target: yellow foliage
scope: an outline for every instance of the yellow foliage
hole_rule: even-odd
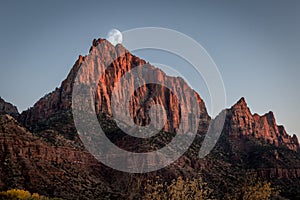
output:
[[[33,193],[32,196],[32,198],[36,199],[40,199],[40,198],[39,194],[35,193]]]
[[[53,200],[57,198],[52,199],[44,196],[42,196],[36,193],[31,194],[29,191],[18,189],[11,189],[7,191],[0,192],[0,200]]]
[[[266,200],[270,199],[271,193],[272,191],[271,184],[266,182],[259,182],[256,184],[243,189],[244,190],[243,199],[244,200],[255,200],[257,199],[262,200]]]
[[[213,190],[208,187],[206,183],[202,181],[202,178],[195,178],[191,180],[189,179],[184,179],[181,177],[176,178],[178,179],[173,179],[170,184],[164,183],[159,183],[157,180],[154,184],[149,181],[146,185],[145,190],[146,194],[144,199],[165,200],[167,199],[174,200],[178,199],[183,200],[197,199],[201,200],[204,199],[208,199],[211,195],[212,191]]]
[[[245,180],[244,178],[244,183],[241,188],[237,187],[234,193],[232,194],[226,194],[224,198],[224,199],[237,200],[235,199],[248,200],[267,200],[271,199],[271,196],[275,197],[278,196],[278,195],[280,191],[276,189],[271,187],[271,183],[266,181],[262,181],[258,179],[255,175],[246,175]]]
[[[12,197],[18,199],[29,199],[31,196],[30,192],[23,190],[16,189],[12,189],[7,191],[6,190],[6,195],[10,197]]]

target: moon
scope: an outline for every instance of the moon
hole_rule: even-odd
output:
[[[115,46],[115,45],[123,43],[122,42],[123,38],[122,34],[119,30],[115,29],[113,29],[109,31],[106,38],[109,42]]]

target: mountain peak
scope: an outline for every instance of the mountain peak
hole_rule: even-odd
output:
[[[107,41],[108,43],[108,41],[102,38],[97,38],[99,39],[93,39],[92,46],[96,47],[97,45],[105,41]]]
[[[61,87],[51,93],[45,98],[40,99],[31,109],[23,112],[20,117],[22,122],[33,131],[38,131],[42,128],[50,126],[45,120],[53,117],[54,115],[59,116],[62,111],[71,111],[72,84],[76,76],[82,83],[99,82],[97,88],[90,88],[90,93],[95,93],[96,99],[95,105],[97,115],[105,114],[105,116],[113,116],[111,98],[115,87],[126,73],[131,79],[127,81],[121,81],[123,90],[118,91],[116,98],[130,99],[129,113],[131,118],[127,118],[127,113],[121,111],[128,110],[128,106],[124,103],[118,105],[119,119],[124,122],[130,124],[132,119],[137,124],[141,126],[149,125],[151,121],[161,123],[162,130],[169,132],[187,132],[196,129],[197,125],[190,116],[181,113],[190,113],[197,112],[194,116],[201,116],[200,119],[195,118],[204,124],[208,124],[210,118],[206,110],[205,103],[195,91],[187,85],[187,83],[181,78],[168,76],[161,70],[132,54],[121,44],[113,45],[105,39],[100,38],[93,40],[89,55],[82,57],[81,55],[73,67],[67,78],[63,82]],[[167,114],[167,119],[165,123],[161,118],[161,114],[158,111],[155,116],[149,116],[149,108],[156,104],[161,104],[165,109],[172,108]],[[137,80],[142,83],[147,83],[147,80],[156,80],[167,83],[171,90],[167,89],[163,84],[147,84],[137,89],[134,95],[130,96],[129,89],[135,87],[135,81],[131,80]],[[84,73],[77,74],[83,60],[92,67],[84,67]],[[185,97],[185,104],[180,105],[178,97]],[[134,67],[138,73],[129,73]],[[100,77],[95,71],[96,69],[102,72]],[[145,70],[141,70],[142,65],[146,65]],[[199,109],[194,108],[195,103]],[[39,122],[39,126],[34,126]],[[53,123],[53,126],[58,125]],[[209,126],[207,125],[203,130]]]
[[[300,146],[296,137],[293,137],[287,134],[283,126],[278,126],[275,119],[274,113],[271,111],[261,116],[257,114],[252,114],[248,107],[244,97],[242,97],[239,101],[228,110],[227,121],[231,121],[227,125],[228,134],[234,137],[251,137],[264,140],[265,141],[276,146],[284,146],[294,151],[298,151]]]
[[[232,112],[236,115],[240,117],[243,116],[248,116],[252,115],[250,110],[248,106],[244,97],[243,97],[236,102],[238,103],[236,103],[230,108],[231,112]]]
[[[237,103],[240,104],[246,104],[246,101],[244,97],[241,97]]]
[[[266,116],[268,118],[275,118],[273,111],[270,111],[263,116]]]
[[[102,44],[107,47],[109,46],[110,48],[109,47],[110,51],[114,46],[109,42],[105,39],[101,38],[96,39],[94,38],[92,42],[92,46],[90,48],[89,53],[96,47],[101,44]]]
[[[8,114],[14,117],[17,117],[19,114],[17,108],[17,107],[12,104],[7,102],[3,99],[0,96],[0,114]]]
[[[266,119],[267,119],[269,124],[276,125],[276,120],[273,112],[271,111],[269,111],[269,112],[262,116],[262,117],[266,117]]]
[[[234,106],[247,107],[248,107],[247,104],[247,103],[244,97],[241,97]]]

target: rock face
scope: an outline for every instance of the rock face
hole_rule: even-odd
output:
[[[15,106],[10,103],[6,102],[0,97],[0,114],[8,114],[12,116],[17,117],[19,114],[16,106]]]
[[[40,99],[32,108],[22,113],[19,119],[28,128],[33,131],[41,130],[45,125],[50,126],[48,118],[57,119],[59,113],[64,113],[64,115],[70,115],[71,107],[71,99],[74,79],[80,67],[84,62],[89,63],[90,67],[80,74],[78,78],[82,83],[99,82],[96,91],[90,91],[95,93],[96,100],[95,101],[97,114],[105,113],[107,115],[112,116],[111,99],[114,88],[118,83],[123,75],[132,70],[144,65],[148,67],[149,71],[138,70],[136,74],[130,75],[129,80],[123,80],[119,87],[125,88],[116,93],[118,99],[130,99],[129,108],[124,107],[128,104],[119,101],[116,109],[123,110],[129,109],[130,116],[136,124],[144,126],[150,124],[149,110],[152,105],[159,104],[165,108],[167,117],[166,123],[162,125],[164,131],[171,132],[178,132],[180,121],[184,122],[180,128],[182,132],[187,132],[191,129],[195,129],[192,113],[194,113],[202,126],[201,132],[205,132],[208,126],[210,118],[207,113],[204,102],[196,92],[189,87],[185,81],[181,78],[167,76],[164,72],[147,63],[143,60],[133,55],[129,52],[120,44],[115,47],[104,39],[94,40],[89,55],[84,57],[80,56],[73,67],[66,80],[62,82],[61,87]],[[138,88],[132,95],[130,92],[134,87],[135,81],[140,81],[140,83],[146,83],[148,79],[158,80],[161,84],[148,84]],[[161,124],[162,113],[158,112],[151,119]],[[123,111],[119,111],[121,120],[126,122],[126,117],[122,115]],[[97,74],[97,70],[104,73],[99,77]],[[164,83],[168,83],[168,88],[164,87]],[[183,100],[180,104],[179,97]],[[60,120],[56,119],[54,123]],[[194,110],[198,107],[198,110]]]
[[[241,98],[238,102],[227,111],[227,116],[225,128],[226,131],[230,136],[235,137],[249,136],[266,141],[268,143],[272,144],[277,147],[279,146],[283,146],[295,151],[299,151],[299,143],[296,135],[291,136],[287,134],[283,126],[277,126],[273,112],[270,112],[260,117],[258,114],[252,114],[250,111],[244,98]]]
[[[289,199],[300,194],[299,182],[300,162],[299,143],[297,137],[288,135],[282,126],[277,126],[274,114],[270,112],[262,116],[256,114],[252,114],[244,98],[241,98],[238,102],[229,109],[227,109],[227,113],[225,123],[222,134],[216,147],[214,152],[219,158],[216,160],[225,160],[233,166],[239,166],[246,171],[255,173],[260,177],[271,181],[273,185],[279,186]],[[291,192],[290,188],[294,190]]]
[[[6,190],[10,188],[26,188],[27,190],[39,192],[41,194],[53,196],[58,196],[64,199],[87,199],[95,192],[94,196],[100,195],[104,191],[109,191],[108,186],[103,183],[104,180],[99,169],[99,164],[88,152],[75,150],[70,143],[70,141],[64,140],[62,136],[58,136],[53,141],[64,141],[64,146],[60,146],[52,142],[49,137],[40,138],[27,131],[24,127],[20,126],[14,118],[8,115],[0,115],[0,186],[1,190]]]

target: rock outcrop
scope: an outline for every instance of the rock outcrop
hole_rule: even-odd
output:
[[[0,115],[3,114],[8,114],[12,116],[16,117],[20,114],[19,113],[16,106],[12,105],[12,104],[5,101],[0,97]]]
[[[227,110],[227,117],[225,127],[226,132],[232,137],[238,137],[249,136],[254,138],[261,139],[277,147],[279,146],[283,146],[295,151],[299,151],[299,143],[296,135],[291,136],[287,134],[283,126],[277,126],[275,118],[273,112],[270,112],[260,117],[258,114],[252,114],[244,98],[242,98],[233,106]]]

